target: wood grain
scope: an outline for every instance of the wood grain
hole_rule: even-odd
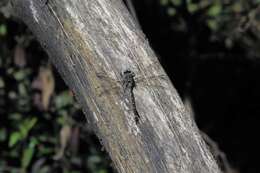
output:
[[[220,172],[218,167],[203,141],[193,120],[185,110],[181,100],[168,77],[159,63],[146,38],[136,25],[123,4],[120,0],[49,0],[46,4],[46,0],[12,0],[13,12],[28,25],[48,54],[52,62],[61,74],[67,84],[75,93],[77,99],[96,133],[110,155],[118,172],[125,173],[216,173]],[[136,78],[141,78],[140,82],[136,81],[136,85],[133,89],[136,108],[140,117],[140,122],[136,123],[134,119],[134,113],[129,105],[129,99],[124,95],[122,74],[128,70],[132,71]]]

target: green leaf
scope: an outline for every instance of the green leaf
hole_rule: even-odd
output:
[[[45,155],[53,154],[54,153],[54,149],[50,147],[49,148],[44,146],[43,145],[40,149],[39,147],[39,154],[40,156]]]
[[[18,132],[13,132],[10,137],[8,145],[10,147],[12,147],[19,142],[22,138],[20,133]]]
[[[233,11],[237,13],[241,12],[243,10],[242,5],[241,3],[235,3],[232,7]]]
[[[5,141],[7,136],[6,129],[2,128],[1,130],[0,128],[0,142]]]
[[[36,117],[31,118],[33,119],[28,120],[27,125],[26,123],[28,130],[30,130],[34,127],[38,120]]]
[[[167,5],[168,1],[169,0],[160,0],[160,4],[163,5]]]
[[[49,167],[48,166],[44,166],[41,168],[40,169],[38,172],[39,173],[47,173],[51,172]]]
[[[14,123],[16,121],[20,121],[22,117],[23,116],[19,113],[12,113],[8,115],[8,116],[10,120],[14,120]]]
[[[104,169],[102,169],[97,172],[99,173],[108,173],[108,171]]]
[[[2,77],[0,77],[0,88],[4,88],[5,84],[5,83]]]
[[[199,8],[198,4],[193,3],[189,3],[191,4],[188,4],[188,10],[191,14],[192,13],[196,12]]]
[[[7,33],[7,29],[6,25],[2,24],[0,26],[0,36],[5,36]]]
[[[208,20],[207,22],[208,26],[211,30],[216,31],[218,27],[218,24],[216,20]]]
[[[173,8],[169,8],[168,7],[167,12],[169,16],[174,16],[176,14],[176,10]]]
[[[8,97],[11,99],[16,99],[17,97],[17,96],[16,92],[12,91],[11,90],[8,94]]]
[[[66,106],[73,104],[73,100],[74,101],[72,96],[70,95],[68,91],[65,91],[63,92],[54,99],[56,100],[54,100],[56,108],[59,109]]]
[[[13,67],[9,67],[7,70],[7,74],[9,75],[13,75],[14,71],[14,68]]]
[[[170,0],[172,4],[176,5],[177,6],[181,5],[182,0]]]
[[[28,167],[33,157],[35,151],[35,147],[37,143],[36,139],[32,139],[30,142],[29,146],[24,150],[22,156],[21,165],[24,170]]]
[[[209,16],[214,17],[218,16],[221,12],[222,11],[222,7],[221,4],[217,3],[213,5],[209,8],[209,9],[207,13]]]
[[[30,119],[25,119],[23,123],[22,123],[20,127],[19,127],[22,138],[26,138],[27,137],[29,132],[34,126],[37,122],[37,118],[35,117],[34,117]]]
[[[88,159],[88,162],[95,164],[102,162],[101,161],[101,160],[100,156],[96,155],[92,155],[94,156],[90,156]]]
[[[21,160],[22,164],[22,168],[24,169],[27,168],[30,163],[34,153],[34,148],[31,148],[29,147],[25,149],[22,156],[22,162]]]
[[[61,125],[63,125],[67,123],[68,112],[64,110],[62,110],[57,112],[59,113],[57,114],[61,115],[57,118],[57,122]]]
[[[26,70],[20,70],[18,71],[13,74],[15,79],[18,81],[20,81],[24,79],[25,77],[26,79],[27,73],[24,71]]]
[[[28,93],[27,92],[26,86],[22,83],[19,83],[18,86],[18,91],[21,96],[27,96]]]

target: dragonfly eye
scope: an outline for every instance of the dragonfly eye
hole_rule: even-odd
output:
[[[134,72],[130,71],[131,70],[127,70],[123,72],[123,76],[129,77],[132,78],[135,76]]]

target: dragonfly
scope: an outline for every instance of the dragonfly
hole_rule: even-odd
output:
[[[152,79],[155,82],[161,79],[168,79],[166,75],[154,76],[149,77],[141,78],[136,77],[135,73],[129,70],[125,70],[121,75],[122,80],[120,81],[116,81],[116,86],[111,86],[109,87],[100,94],[101,97],[104,93],[108,94],[112,94],[113,93],[112,91],[114,90],[123,92],[123,96],[127,99],[126,105],[127,103],[128,108],[132,111],[134,115],[134,119],[137,125],[139,123],[140,117],[136,107],[135,96],[133,91],[136,86],[141,82],[151,83]],[[105,80],[109,79],[109,77],[100,75],[97,76],[102,78],[104,84]],[[106,83],[112,84],[115,83],[115,80],[111,79],[113,82],[111,81]]]
[[[104,89],[104,90],[99,93],[99,96],[101,96],[105,94],[110,94],[111,92],[123,90],[124,91],[125,90],[126,80],[124,80],[124,73],[131,73],[132,76],[128,78],[127,79],[128,82],[133,81],[134,81],[133,88],[140,86],[141,82],[142,84],[142,86],[154,88],[166,89],[162,82],[163,80],[166,81],[168,80],[168,76],[164,74],[158,75],[144,76],[146,77],[137,76],[136,74],[129,70],[125,70],[121,75],[121,79],[119,80],[114,79],[111,77],[103,73],[98,73],[97,76],[102,82]],[[161,85],[158,85],[158,82],[159,80]]]

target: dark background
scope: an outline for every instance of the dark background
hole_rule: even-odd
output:
[[[258,165],[259,145],[258,141],[260,104],[260,84],[258,78],[260,73],[259,48],[259,1],[227,0],[220,1],[194,0],[133,0],[138,21],[166,71],[183,100],[189,100],[192,104],[196,121],[200,129],[209,135],[218,145],[220,150],[224,152],[232,168],[238,172],[245,173],[256,173],[260,172]],[[102,173],[113,172],[111,162],[105,152],[102,152],[98,140],[88,129],[83,127],[86,120],[73,99],[73,95],[67,88],[53,67],[49,64],[47,56],[34,38],[25,26],[17,20],[3,14],[0,17],[0,137],[0,169],[11,172],[19,171],[32,172],[36,170],[44,172],[68,172],[72,173],[85,172]],[[61,149],[62,139],[67,139],[66,148],[62,157],[57,160],[52,159]],[[47,97],[48,107],[44,106],[42,97]],[[22,131],[28,131],[27,135],[22,135]],[[70,135],[68,139],[63,135],[59,133]],[[44,68],[47,73],[39,72]],[[23,128],[16,124],[24,124]],[[1,81],[5,85],[1,87]],[[51,94],[48,98],[48,90]],[[53,78],[54,82],[48,78]],[[40,88],[36,83],[40,83]]]

